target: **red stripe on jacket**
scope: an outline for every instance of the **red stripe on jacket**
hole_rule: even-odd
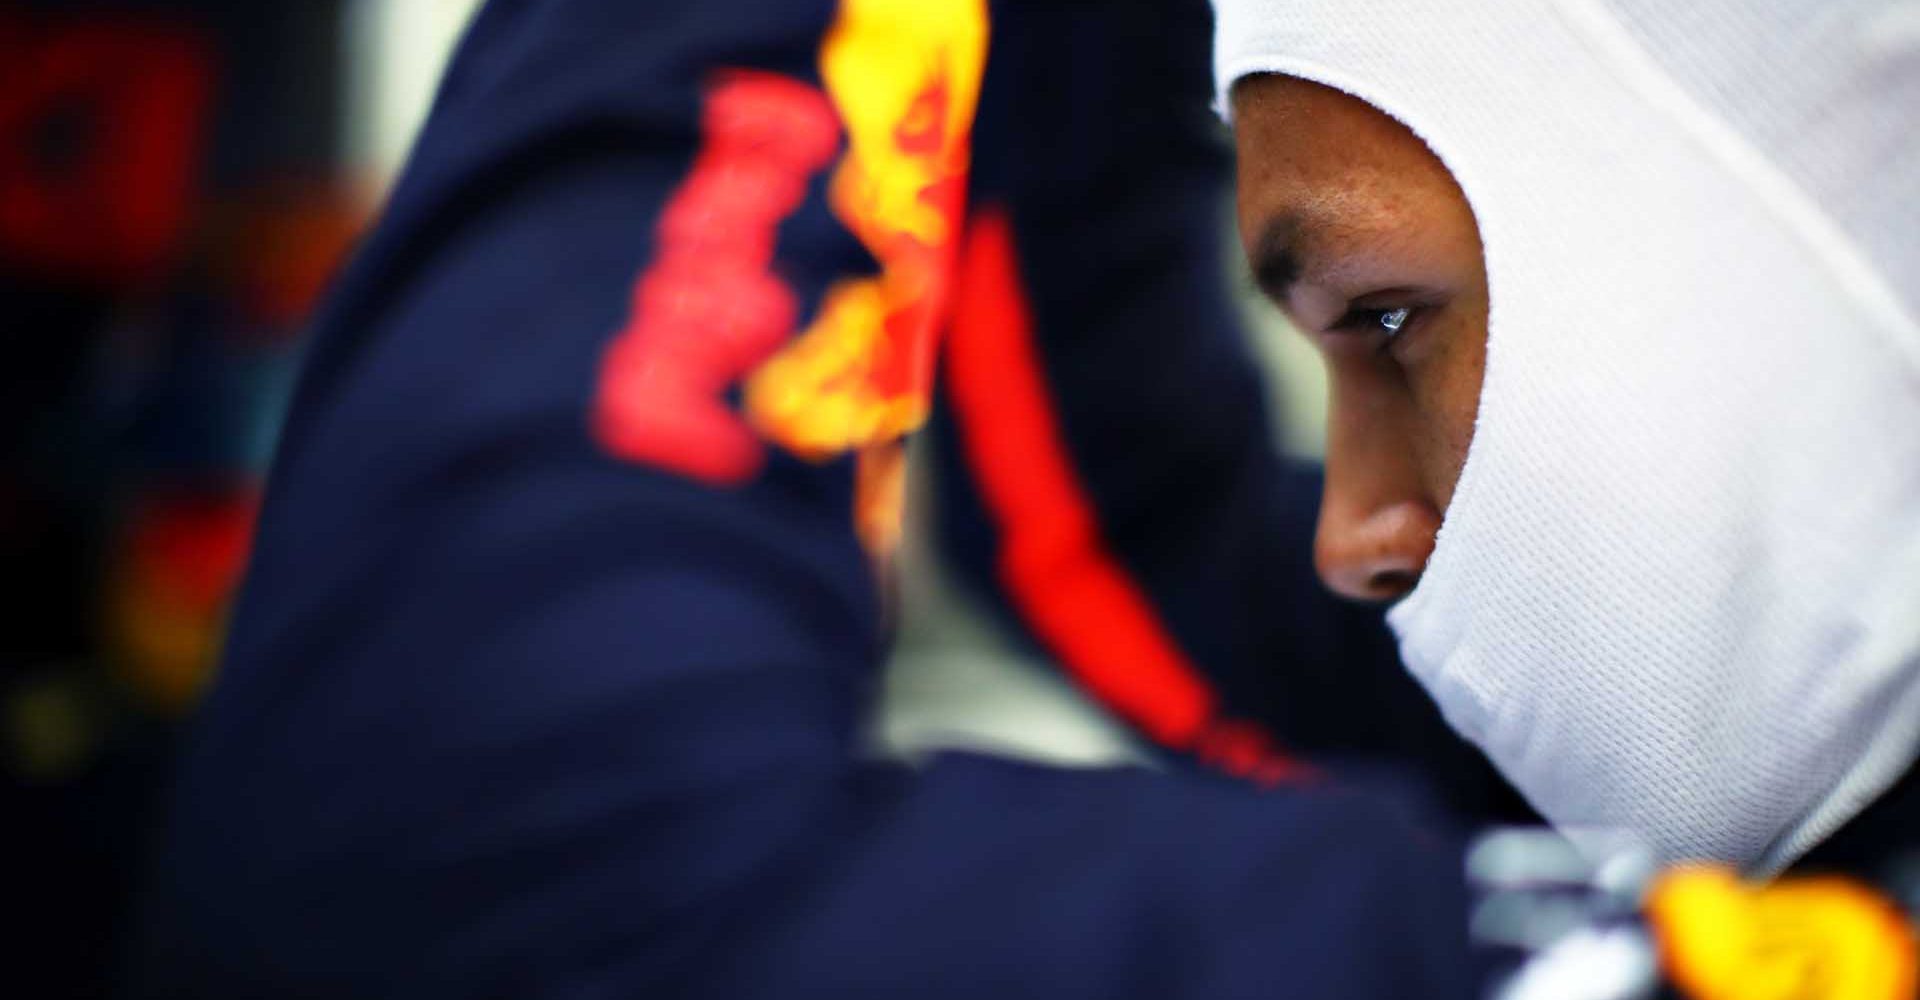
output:
[[[1215,693],[1163,625],[1146,595],[1105,547],[1095,510],[1077,476],[1053,408],[1032,334],[1032,315],[1019,271],[1011,224],[1003,211],[989,209],[972,219],[959,265],[958,288],[945,349],[950,394],[966,460],[1000,539],[997,566],[1001,581],[1025,623],[1085,688],[1160,744],[1191,752],[1227,771],[1267,783],[1301,775],[1303,766],[1275,749],[1262,729],[1218,717]]]

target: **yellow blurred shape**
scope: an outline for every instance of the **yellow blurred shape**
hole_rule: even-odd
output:
[[[764,435],[803,457],[817,460],[890,441],[920,425],[928,410],[935,337],[950,289],[954,256],[964,210],[969,135],[987,49],[987,16],[984,0],[844,0],[820,50],[820,75],[848,134],[848,146],[830,182],[829,205],[881,265],[879,275],[840,282],[825,295],[813,323],[752,375],[746,386],[746,411]]]
[[[1661,942],[1663,961],[1672,980],[1691,998],[1712,1000],[1914,1000],[1916,987],[1916,941],[1912,927],[1892,903],[1857,882],[1838,877],[1791,878],[1768,884],[1748,883],[1727,867],[1681,868],[1660,877],[1650,894],[1646,908]]]

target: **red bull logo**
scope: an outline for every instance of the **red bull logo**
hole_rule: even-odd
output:
[[[736,484],[754,475],[764,459],[762,442],[726,403],[723,393],[784,343],[798,318],[794,293],[771,270],[777,225],[803,201],[809,181],[837,150],[841,131],[832,109],[816,88],[776,74],[738,71],[720,76],[707,94],[703,118],[703,147],[689,175],[664,208],[657,227],[657,256],[635,285],[629,320],[605,354],[592,420],[595,436],[612,453],[717,485]]]
[[[707,94],[702,149],[689,176],[669,201],[658,225],[656,258],[637,282],[629,322],[608,348],[592,420],[596,437],[613,453],[717,485],[741,484],[762,467],[765,439],[813,461],[860,452],[856,523],[868,546],[884,552],[897,536],[903,475],[897,440],[925,420],[929,407],[936,334],[947,306],[964,208],[970,130],[987,52],[985,0],[843,0],[818,56],[825,91],[767,72],[737,71],[724,75]],[[803,202],[809,181],[838,150],[843,125],[847,143],[829,183],[829,207],[881,265],[877,274],[844,280],[826,290],[812,323],[792,338],[799,306],[791,289],[771,270],[777,226]],[[743,418],[725,400],[735,383],[742,386]]]

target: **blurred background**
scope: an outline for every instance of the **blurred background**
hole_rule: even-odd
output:
[[[310,313],[402,164],[446,60],[477,0],[307,0],[291,5],[209,1],[0,3],[0,312],[6,357],[0,364],[0,563],[6,575],[0,636],[0,812],[10,934],[0,994],[91,997],[106,991],[122,924],[176,744],[212,669]],[[1137,758],[1131,738],[949,581],[925,539],[933,488],[915,483],[903,577],[903,627],[873,736],[881,752],[913,754],[933,747],[963,745],[1072,764]],[[1319,449],[1324,392],[1317,360],[1238,284],[1274,385],[1277,448],[1309,456]],[[1221,193],[1221,252],[1237,262],[1225,189]]]

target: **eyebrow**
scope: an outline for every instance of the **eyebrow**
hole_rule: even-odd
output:
[[[1299,254],[1301,219],[1292,212],[1272,217],[1265,223],[1254,245],[1250,266],[1256,283],[1262,292],[1276,302],[1284,302],[1301,273]]]

